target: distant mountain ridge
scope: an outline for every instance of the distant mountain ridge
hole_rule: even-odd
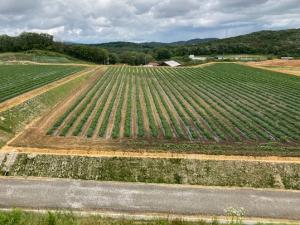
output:
[[[130,46],[134,47],[143,46],[154,47],[171,46],[190,45],[204,43],[212,41],[219,40],[218,38],[203,38],[205,39],[195,38],[197,39],[192,39],[185,41],[179,41],[167,43],[165,42],[140,42],[142,43],[130,42],[120,41],[95,44],[89,44],[93,46],[104,47],[119,47]]]
[[[275,31],[269,30],[264,30],[243,35],[211,41],[210,42],[197,44],[196,46],[184,46],[189,48],[189,52],[199,55],[208,54],[238,54],[242,53],[247,54],[271,54],[281,56],[300,56],[300,29],[288,29],[286,30],[279,30]]]

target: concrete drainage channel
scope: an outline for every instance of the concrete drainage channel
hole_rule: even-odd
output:
[[[10,170],[10,169],[14,163],[17,158],[18,154],[17,152],[11,152],[9,153],[0,153],[0,165],[1,171],[2,171],[4,176],[7,176]]]

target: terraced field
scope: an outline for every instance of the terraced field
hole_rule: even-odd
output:
[[[300,142],[300,78],[234,64],[223,63],[203,68],[174,68],[115,67],[110,67],[104,75],[99,77],[92,87],[79,97],[69,107],[63,114],[59,115],[47,131],[47,135],[57,136],[78,137],[90,139],[118,139],[177,140],[208,142],[264,142],[268,141],[289,142]]]
[[[63,78],[77,72],[81,71],[84,67],[67,66],[49,65],[0,65],[0,84],[1,82],[0,91],[0,102],[3,102],[14,97],[42,86],[55,81]]]

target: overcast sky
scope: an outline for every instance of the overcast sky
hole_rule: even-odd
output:
[[[221,38],[243,34],[264,29],[275,29],[300,28],[300,0],[0,0],[0,34],[16,35],[23,31],[46,32],[52,34],[59,40],[87,43],[96,43],[114,41],[158,41],[167,42],[197,38],[217,37]]]

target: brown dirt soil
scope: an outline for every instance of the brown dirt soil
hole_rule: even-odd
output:
[[[69,149],[62,149],[40,148],[24,147],[20,147],[6,146],[0,151],[3,153],[8,153],[13,151],[19,153],[41,154],[54,155],[72,155],[77,156],[100,157],[114,157],[137,158],[163,158],[186,159],[202,160],[223,161],[237,161],[258,162],[281,163],[293,163],[300,164],[300,157],[290,157],[268,156],[269,157],[261,156],[237,156],[217,155],[195,154],[178,153],[164,152],[139,152],[116,150],[105,149],[101,150],[91,150]]]
[[[11,108],[28,100],[44,93],[49,91],[50,90],[55,88],[68,82],[77,78],[78,77],[83,76],[96,70],[99,67],[91,67],[93,68],[84,69],[86,70],[74,74],[54,82],[41,87],[28,92],[23,94],[16,97],[0,103],[0,112],[5,111]]]
[[[283,73],[291,75],[300,76],[300,60],[282,60],[279,59],[275,60],[271,60],[259,62],[252,62],[242,63],[240,64],[246,65],[257,68],[262,69],[270,70],[271,71]]]
[[[300,60],[286,60],[276,59],[274,60],[269,60],[257,62],[248,62],[244,64],[248,64],[251,65],[266,66],[283,66],[296,67],[300,67]]]

